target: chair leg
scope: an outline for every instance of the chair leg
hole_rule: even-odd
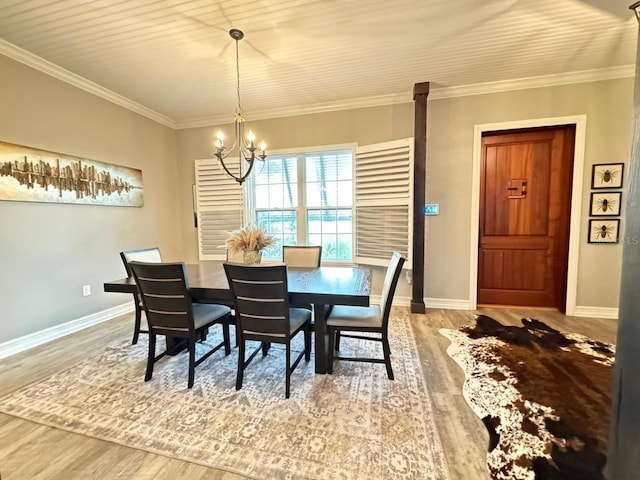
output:
[[[339,351],[340,347],[340,330],[336,330],[335,333],[336,337],[335,342],[335,351]]]
[[[148,353],[147,366],[145,376],[145,382],[151,380],[152,376],[155,356],[156,334],[151,331],[149,333],[149,348]]]
[[[270,342],[262,342],[262,353],[263,357],[266,356],[269,350],[271,345]]]
[[[239,339],[238,362],[237,376],[236,383],[236,390],[242,389],[245,355],[245,343],[244,339]],[[236,330],[237,335],[238,330]]]
[[[311,351],[311,329],[309,323],[305,328],[304,332],[305,354],[305,362],[309,362],[310,361]]]
[[[240,346],[239,335],[238,327],[237,318],[234,312],[232,311],[230,315],[230,320],[233,325],[234,325],[235,329],[235,346],[238,347]]]
[[[191,389],[194,383],[195,369],[195,338],[189,338],[188,342],[189,356],[189,361],[188,384],[188,388]]]
[[[223,333],[224,345],[225,355],[229,355],[231,353],[230,338],[230,331],[229,322],[225,319],[222,324]]]
[[[394,380],[394,375],[392,370],[391,361],[390,355],[391,355],[389,343],[387,334],[383,333],[382,337],[383,351],[385,363],[386,368],[388,377],[390,380]]]
[[[340,332],[329,326],[328,333],[329,338],[328,353],[328,357],[327,362],[328,360],[327,373],[332,375],[333,371],[334,351],[334,347],[335,339]]]
[[[137,299],[136,298],[135,311],[135,320],[133,337],[132,342],[133,345],[137,344],[141,327],[141,319],[142,309],[139,304]]]
[[[290,343],[289,341],[286,345],[286,381],[285,379],[286,384],[285,397],[287,400],[290,396],[290,381],[291,373],[290,364],[291,350]]]

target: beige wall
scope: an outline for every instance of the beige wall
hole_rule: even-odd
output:
[[[427,219],[426,257],[426,293],[428,297],[456,299],[469,299],[469,287],[472,160],[474,125],[586,114],[586,134],[584,175],[582,181],[582,215],[579,250],[577,306],[618,307],[622,245],[595,245],[587,243],[588,214],[591,174],[591,165],[595,163],[627,162],[630,156],[633,79],[624,79],[438,100],[429,102],[427,188],[427,202],[440,203],[441,215]]]
[[[587,245],[587,226],[591,168],[592,163],[626,162],[629,157],[633,79],[618,80],[445,99],[430,100],[428,105],[427,202],[440,204],[441,215],[426,220],[425,291],[426,299],[443,299],[464,302],[469,300],[472,161],[474,125],[564,116],[587,115],[587,124],[582,198],[583,202],[579,253],[577,306],[617,307],[618,300],[621,254],[621,245]],[[267,137],[270,149],[281,149],[355,142],[364,145],[413,135],[413,103],[318,114],[251,122],[251,129]],[[182,216],[183,243],[187,260],[197,261],[197,235],[191,219],[191,185],[193,181],[193,160],[212,157],[212,139],[218,127],[178,130],[177,137],[181,203],[189,205]],[[402,278],[396,295],[410,297],[410,288]],[[381,275],[379,270],[375,274],[374,292],[380,289]]]
[[[181,257],[182,242],[178,224],[179,207],[176,189],[176,165],[175,134],[172,130],[132,112],[0,55],[0,140],[34,147],[142,169],[145,207],[136,208],[0,201],[0,343],[82,317],[131,300],[129,295],[102,293],[102,282],[123,276],[124,272],[118,253],[122,249],[159,245],[167,258],[176,259]],[[82,297],[82,287],[91,284],[92,296]]]

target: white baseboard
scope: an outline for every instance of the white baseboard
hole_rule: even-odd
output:
[[[411,302],[411,297],[395,296],[393,298],[393,305],[398,306],[409,307]],[[380,304],[381,299],[380,295],[370,295],[370,304]]]
[[[425,308],[440,309],[473,310],[471,309],[469,299],[452,299],[430,298],[424,298]],[[409,307],[411,304],[411,298],[409,297],[394,296],[393,304],[397,306],[402,306]],[[370,300],[370,304],[375,304],[380,302],[380,295],[371,295]]]
[[[434,298],[426,298],[425,301],[426,308],[445,309],[468,310],[472,310],[469,299],[456,299]]]
[[[605,307],[583,306],[576,306],[575,309],[574,315],[580,317],[604,318],[611,319],[618,319],[619,312],[617,307]]]
[[[470,310],[475,310],[471,306],[470,300],[466,299],[424,298],[426,308],[439,309]],[[574,316],[581,317],[616,319],[618,318],[618,308],[611,307],[576,306]],[[402,306],[409,307],[411,303],[411,297],[394,296],[393,304],[397,306]],[[371,295],[370,300],[370,304],[375,304],[380,302],[380,295]]]
[[[16,354],[62,337],[89,327],[112,319],[124,314],[134,311],[134,306],[133,301],[113,307],[55,326],[5,342],[0,344],[0,359]]]

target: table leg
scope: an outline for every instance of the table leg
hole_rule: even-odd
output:
[[[328,344],[328,336],[325,313],[325,308],[324,304],[314,304],[314,321],[315,325],[314,329],[315,333],[315,373],[320,374],[327,374]]]
[[[166,343],[167,355],[174,356],[178,354],[182,351],[187,348],[187,339],[179,337],[174,337],[166,335],[165,337]]]

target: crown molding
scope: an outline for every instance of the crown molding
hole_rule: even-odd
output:
[[[139,114],[165,126],[175,129],[176,122],[170,118],[99,85],[40,57],[12,44],[4,40],[0,39],[0,53],[19,62],[51,76],[127,109]]]
[[[228,114],[200,117],[177,121],[103,87],[10,43],[0,38],[0,53],[19,62],[139,114],[168,127],[174,129],[198,128],[231,123],[232,115]],[[525,78],[452,87],[438,86],[434,82],[428,100],[459,97],[571,84],[583,83],[631,77],[635,76],[635,64],[615,67]],[[260,120],[379,106],[407,103],[412,102],[412,91],[407,91],[394,94],[358,98],[337,102],[285,107],[254,112],[250,113],[250,120]]]
[[[609,80],[632,77],[635,75],[635,64],[614,67],[532,77],[517,79],[460,86],[452,87],[436,87],[432,89],[429,100],[495,93],[536,88]]]
[[[253,121],[302,115],[338,111],[387,105],[407,103],[412,101],[412,95],[410,91],[405,93],[355,98],[333,103],[323,103],[297,106],[283,107],[274,109],[258,111],[252,111],[247,119]],[[176,122],[176,129],[182,129],[205,127],[215,125],[219,125],[232,123],[233,119],[233,113],[227,114],[201,117],[179,121]]]
[[[431,89],[428,100],[451,98],[529,89],[616,79],[635,76],[635,65],[622,66],[525,78],[452,87],[439,87],[435,86]],[[402,93],[360,98],[329,104],[321,104],[287,107],[265,111],[251,112],[250,120],[259,120],[318,113],[412,102],[412,91]],[[176,129],[183,129],[203,127],[231,123],[231,115],[218,115],[214,116],[194,118],[176,122]]]

